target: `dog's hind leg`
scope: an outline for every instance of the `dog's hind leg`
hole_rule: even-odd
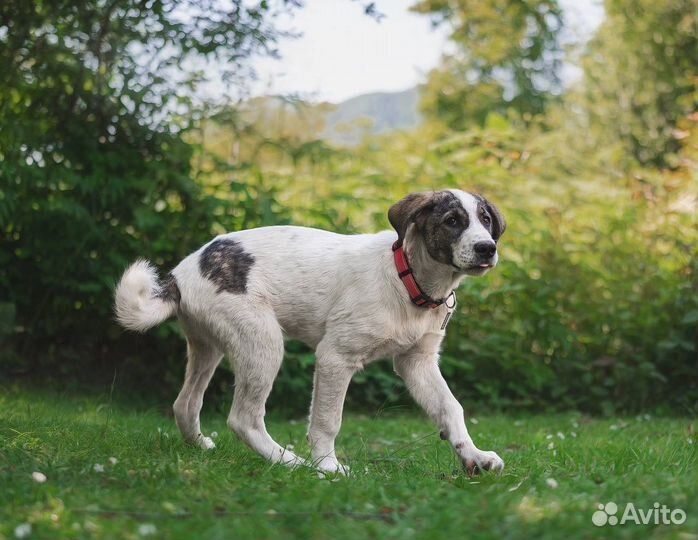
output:
[[[211,438],[202,435],[200,425],[200,412],[202,407],[204,393],[222,357],[221,353],[212,345],[203,341],[187,337],[187,349],[188,361],[183,386],[173,406],[175,420],[186,441],[199,446],[204,449],[211,449],[216,447]]]
[[[291,466],[304,465],[305,461],[276,443],[267,432],[264,420],[265,414],[265,404],[283,359],[284,347],[282,330],[272,312],[256,307],[253,317],[247,317],[237,325],[238,331],[231,345],[230,355],[232,360],[235,374],[235,387],[233,403],[228,419],[228,425],[248,446],[270,461]]]

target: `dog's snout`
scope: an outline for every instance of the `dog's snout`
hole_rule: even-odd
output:
[[[485,241],[481,242],[477,242],[473,247],[474,251],[479,255],[485,257],[492,257],[496,252],[496,244],[491,241]]]

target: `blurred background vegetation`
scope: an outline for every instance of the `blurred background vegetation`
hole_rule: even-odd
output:
[[[184,370],[184,344],[173,321],[144,336],[122,333],[112,318],[112,287],[127,264],[138,256],[148,257],[165,271],[216,233],[287,222],[351,233],[387,229],[387,206],[410,191],[453,187],[482,192],[500,205],[509,223],[498,269],[486,278],[466,281],[459,292],[459,314],[451,322],[441,364],[451,387],[464,402],[508,409],[578,409],[596,414],[644,410],[695,412],[698,405],[698,6],[697,0],[605,0],[605,19],[590,41],[577,48],[564,44],[565,18],[557,0],[418,0],[411,9],[450,29],[451,49],[421,88],[352,103],[363,114],[386,113],[370,122],[339,107],[276,96],[223,103],[203,100],[197,92],[212,62],[224,82],[241,88],[254,77],[249,60],[256,55],[275,55],[284,33],[275,22],[281,13],[304,10],[301,1],[260,2],[203,0],[5,0],[0,6],[0,374],[7,380],[29,379],[59,386],[118,388],[121,392],[171,399],[175,394]],[[272,400],[292,415],[308,407],[312,377],[313,352],[298,343],[291,343]],[[357,405],[393,407],[409,402],[405,389],[386,362],[358,374],[348,397]],[[220,369],[208,394],[216,402],[228,404],[233,374]],[[572,87],[561,84],[562,62],[571,57],[582,67],[582,76]],[[356,3],[370,17],[380,18],[380,3]]]

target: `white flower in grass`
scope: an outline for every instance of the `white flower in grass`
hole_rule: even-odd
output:
[[[548,434],[547,436],[546,434],[546,439],[548,439],[548,440],[553,438],[553,435],[552,434]]]
[[[565,439],[565,435],[561,432],[557,432],[557,434],[556,434],[559,439],[563,440]]]
[[[546,484],[552,489],[556,489],[558,486],[558,482],[553,478],[547,478],[546,480]]]
[[[479,423],[478,419],[474,417],[473,416],[470,420],[471,423],[475,424],[475,425]]]
[[[548,447],[547,445],[548,450],[553,450],[555,445],[554,444],[552,441],[548,444]]]
[[[573,431],[570,434],[571,437],[575,438],[577,437],[577,433]]]
[[[210,433],[210,438],[214,439],[218,438],[218,432],[214,431]]]
[[[94,472],[101,473],[103,473],[105,469],[103,464],[97,463],[93,465],[93,468]]]
[[[32,530],[32,525],[29,523],[23,523],[16,526],[14,530],[14,534],[16,538],[25,538],[31,534]]]
[[[151,523],[143,523],[138,526],[138,534],[141,536],[148,536],[153,535],[157,533],[157,529],[155,525]]]
[[[46,475],[41,472],[35,471],[36,472],[32,472],[32,478],[35,482],[40,484],[45,483],[47,479]]]
[[[116,465],[118,463],[118,459],[114,457],[109,457],[108,460],[111,465]]]

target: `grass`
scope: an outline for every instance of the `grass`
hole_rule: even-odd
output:
[[[592,419],[576,414],[515,417],[497,416],[480,417],[469,428],[480,448],[496,450],[508,464],[502,476],[486,475],[471,480],[462,474],[448,444],[440,440],[435,429],[415,411],[376,417],[347,415],[338,445],[339,453],[353,467],[353,476],[321,479],[309,469],[291,470],[269,464],[253,454],[226,430],[224,415],[207,414],[203,423],[205,432],[218,431],[218,448],[208,454],[183,444],[166,410],[114,405],[106,398],[70,396],[4,387],[0,393],[0,538],[15,538],[18,525],[31,524],[30,538],[69,538],[258,539],[421,538],[430,539],[487,538],[672,538],[688,540],[698,538],[698,466],[691,418],[638,418]],[[627,502],[646,510],[656,502],[687,512],[684,525],[626,525],[595,527],[590,519],[598,504],[615,501],[622,512]],[[297,452],[306,453],[304,421],[269,421],[269,431],[282,444],[293,443]],[[34,470],[47,475],[43,484],[31,479]]]

